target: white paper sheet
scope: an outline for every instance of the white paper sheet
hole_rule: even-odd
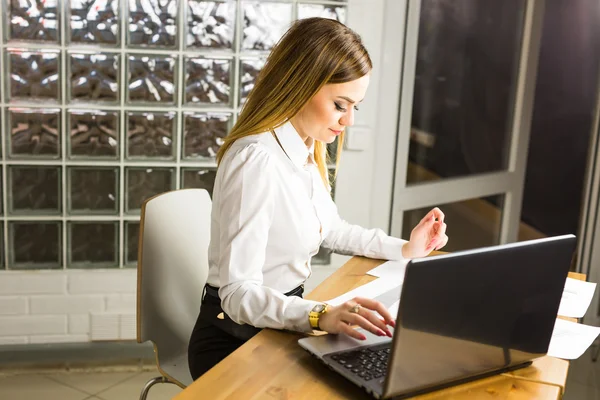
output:
[[[582,318],[585,314],[592,300],[596,287],[596,283],[592,283],[569,278],[567,278],[560,305],[558,315],[575,318]]]
[[[566,359],[577,359],[589,348],[600,333],[600,327],[595,327],[572,322],[561,319],[557,319],[555,325],[548,352],[549,356]]]
[[[398,282],[391,279],[382,279],[380,278],[361,286],[333,299],[325,302],[329,304],[335,306],[339,305],[356,297],[363,297],[373,299],[399,286]]]
[[[399,303],[400,301],[398,300],[389,307],[388,306],[388,310],[392,316],[395,320],[398,314]]]
[[[368,272],[368,274],[374,276],[385,279],[389,279],[394,280],[397,284],[401,284],[404,279],[405,270],[409,260],[405,260],[401,261],[388,261],[373,269]]]

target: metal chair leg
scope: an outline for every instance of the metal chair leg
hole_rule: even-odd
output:
[[[161,377],[157,377],[153,378],[147,382],[142,391],[140,396],[140,400],[146,400],[149,391],[152,386],[158,383],[169,383],[174,384],[176,383],[172,382],[165,377],[163,376],[159,376]]]

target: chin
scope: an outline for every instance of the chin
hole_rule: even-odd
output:
[[[326,144],[330,144],[334,142],[336,140],[337,136],[333,135],[329,136],[324,141]]]

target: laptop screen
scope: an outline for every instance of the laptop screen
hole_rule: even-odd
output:
[[[518,243],[413,260],[407,266],[398,313],[397,324],[385,393],[399,394],[521,364],[544,355],[547,351],[562,294],[575,246],[575,236],[569,235]]]

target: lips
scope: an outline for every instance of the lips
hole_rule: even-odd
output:
[[[340,130],[336,130],[330,129],[330,131],[331,131],[337,136],[338,136],[344,131]]]

